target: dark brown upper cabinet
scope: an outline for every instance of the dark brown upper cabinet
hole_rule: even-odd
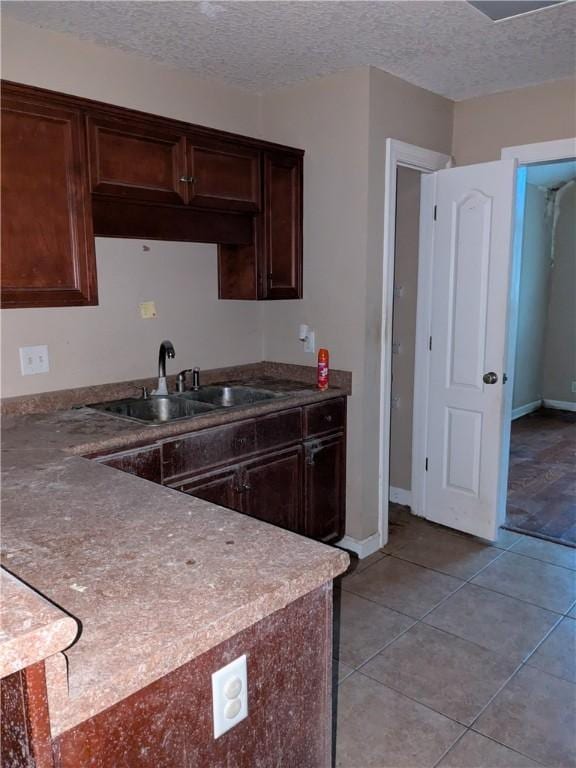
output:
[[[210,140],[193,137],[187,140],[188,154],[188,174],[189,200],[194,207],[219,208],[242,211],[259,211],[261,207],[261,183],[260,162],[261,152],[257,149],[243,146],[237,143]]]
[[[169,127],[136,120],[125,120],[101,116],[88,116],[87,121],[89,144],[91,192],[144,201],[183,204],[187,202],[188,190],[186,167],[186,143],[183,135]]]
[[[263,283],[263,299],[296,299],[302,297],[302,156],[283,152],[266,153],[265,168],[266,206],[264,220],[264,257],[265,279]]]
[[[97,304],[94,236],[218,243],[219,297],[223,299],[296,299],[302,297],[302,151],[259,140],[21,84],[3,82],[2,187],[2,300],[5,307],[36,307]]]
[[[89,116],[87,120],[89,141],[91,188],[93,193],[118,196],[127,199],[235,211],[256,211],[260,209],[260,153],[257,149],[242,147],[239,143],[185,135],[168,121],[154,120],[121,119],[104,116]]]
[[[97,303],[95,259],[83,118],[81,110],[51,103],[50,99],[25,94],[5,86],[2,95],[1,189],[2,215],[2,268],[1,275],[3,307],[33,307],[92,305]]]
[[[302,243],[303,213],[303,152],[296,150],[279,150],[263,152],[263,210],[261,215],[255,217],[253,243],[248,245],[220,245],[219,250],[219,298],[224,299],[302,299],[302,268],[303,264]]]

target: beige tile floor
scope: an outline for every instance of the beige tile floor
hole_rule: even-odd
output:
[[[396,510],[388,545],[341,579],[335,590],[335,684],[337,688],[336,767],[346,768],[576,768],[576,550],[503,530],[495,546],[433,525]]]

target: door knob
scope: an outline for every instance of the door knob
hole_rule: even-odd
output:
[[[483,382],[486,384],[496,384],[498,381],[498,375],[494,372],[488,372],[483,375]]]

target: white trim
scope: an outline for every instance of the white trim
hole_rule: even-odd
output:
[[[395,240],[397,169],[401,165],[425,173],[431,173],[447,167],[451,164],[450,156],[422,148],[398,140],[387,138],[386,144],[383,261],[383,287],[381,321],[382,340],[380,353],[380,402],[379,449],[379,485],[378,492],[379,514],[378,533],[380,547],[388,541],[389,467],[391,374],[392,358],[393,280],[394,272]]]
[[[559,140],[522,145],[503,148],[501,151],[501,159],[516,159],[520,165],[541,162],[560,160],[576,157],[576,138],[568,138]]]
[[[511,420],[515,420],[535,411],[542,407],[542,400],[537,400],[532,402],[531,402],[513,409],[511,416]]]
[[[543,402],[544,407],[549,408],[562,410],[576,412],[576,402],[570,401],[563,401],[544,399]]]
[[[410,507],[412,506],[412,491],[404,489],[390,486],[389,491],[389,499],[391,502]]]
[[[336,543],[338,547],[355,552],[358,556],[362,560],[380,549],[380,533],[376,533],[365,539],[359,540],[345,535],[341,540]]]
[[[433,208],[436,197],[437,180],[435,173],[421,179],[418,268],[414,369],[412,446],[412,471],[411,478],[412,500],[411,508],[414,514],[425,518],[426,510],[426,474],[425,469],[427,450],[429,375],[430,371],[429,342],[431,330],[432,283],[434,250],[433,243],[434,233]],[[427,211],[427,215],[422,215],[422,211]]]

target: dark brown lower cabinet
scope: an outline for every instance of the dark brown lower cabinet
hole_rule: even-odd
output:
[[[327,543],[337,542],[344,534],[345,511],[346,415],[346,400],[340,397],[255,418],[193,432],[152,445],[97,459],[103,463],[205,500]]]
[[[243,511],[256,518],[300,533],[304,532],[301,512],[302,506],[302,446],[297,446],[292,449],[265,456],[245,466],[243,473],[243,489],[245,493],[243,504]]]
[[[334,436],[316,440],[310,440],[305,443],[305,532],[310,537],[325,542],[338,541],[344,534],[345,486],[345,462],[346,442],[343,433]]]
[[[239,486],[240,480],[238,468],[234,467],[204,474],[183,483],[172,486],[177,490],[229,509],[240,511],[241,498],[239,494]]]
[[[299,532],[303,532],[302,505],[302,449],[300,445],[294,448],[266,455],[253,461],[235,465],[226,469],[200,475],[181,484],[171,485],[177,490],[233,510],[246,513],[251,516],[278,526]]]
[[[331,764],[331,724],[332,586],[329,582],[272,614],[75,727],[51,739],[43,662],[4,678],[0,682],[2,742],[1,746],[2,768],[213,768],[250,768],[273,766],[280,768],[324,768]],[[213,738],[211,674],[243,653],[247,656],[248,717],[218,739]]]

